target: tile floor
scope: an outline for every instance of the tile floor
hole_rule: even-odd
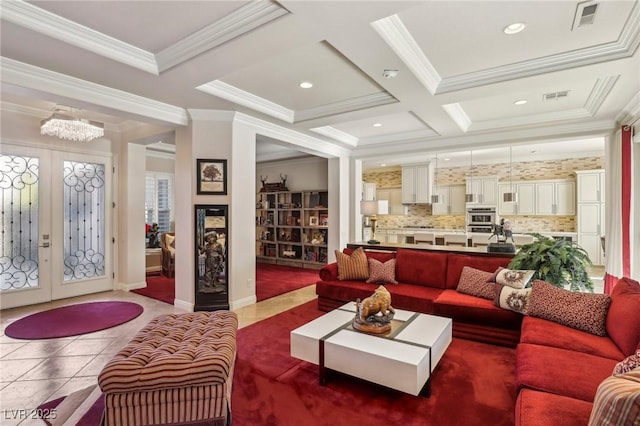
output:
[[[0,324],[2,331],[0,338],[0,425],[43,425],[42,420],[30,418],[34,409],[40,404],[97,383],[97,376],[108,360],[134,336],[136,332],[157,315],[181,311],[171,305],[130,292],[112,291],[56,301],[44,304],[0,311]],[[30,341],[13,339],[4,335],[4,330],[11,322],[33,313],[66,305],[94,301],[112,301],[116,300],[131,301],[144,306],[144,312],[137,318],[127,323],[99,332],[66,338]],[[315,298],[315,284],[302,289],[269,299],[259,303],[238,309],[239,325],[243,327]]]

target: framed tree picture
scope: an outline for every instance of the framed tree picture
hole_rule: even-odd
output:
[[[197,159],[197,194],[220,195],[227,195],[227,159]]]
[[[224,309],[229,309],[228,292],[229,287],[228,276],[228,209],[228,205],[195,205],[195,299],[195,311],[208,311]]]

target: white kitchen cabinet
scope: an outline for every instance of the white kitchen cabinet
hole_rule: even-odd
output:
[[[407,207],[403,204],[402,195],[402,190],[399,188],[388,188],[384,189],[378,189],[376,192],[376,200],[389,200],[389,214],[394,215],[407,215]]]
[[[406,204],[430,204],[431,188],[433,180],[433,172],[428,162],[424,164],[402,166],[402,202]]]
[[[510,183],[504,182],[498,184],[498,211],[499,215],[534,215],[536,211],[535,192],[535,182],[516,182]],[[504,202],[503,194],[508,193],[513,191],[517,193],[518,197],[516,202]]]
[[[376,200],[376,183],[363,183],[363,197],[362,199],[367,201]]]
[[[432,205],[432,215],[462,215],[466,214],[466,200],[465,202],[466,189],[465,185],[447,185],[443,186],[438,186],[434,188],[434,194],[441,196],[441,202]]]
[[[591,170],[587,171],[577,171],[577,192],[578,196],[577,211],[577,234],[578,243],[587,253],[592,262],[596,265],[603,265],[605,262],[605,254],[602,247],[601,240],[605,233],[605,175],[604,170]]]
[[[601,169],[595,169],[597,170],[579,171],[575,172],[578,178],[577,202],[580,203],[601,202],[605,202],[605,171]]]
[[[480,206],[497,206],[498,202],[497,198],[498,188],[498,180],[497,176],[482,176],[478,177],[474,176],[469,176],[466,181],[466,192],[469,193],[478,194],[479,197],[477,202],[470,203],[466,203],[467,205]]]
[[[575,182],[571,181],[540,181],[536,183],[536,215],[576,215],[575,204]]]

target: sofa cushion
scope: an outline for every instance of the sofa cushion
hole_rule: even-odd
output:
[[[621,375],[628,372],[640,367],[640,349],[638,349],[635,354],[629,356],[623,360],[616,364],[613,374],[616,375]]]
[[[618,361],[624,358],[624,354],[620,350],[610,338],[605,336],[597,336],[593,334],[562,325],[555,322],[530,316],[525,316],[522,321],[521,336],[520,342],[566,349],[607,358]]]
[[[337,262],[333,262],[322,267],[319,271],[319,276],[320,280],[326,281],[337,280],[338,274],[338,266]]]
[[[398,249],[396,256],[396,279],[400,282],[438,288],[445,288],[445,282],[447,266],[447,253],[441,252],[434,252],[406,249]]]
[[[336,250],[335,253],[338,266],[338,280],[366,280],[369,276],[368,263],[367,258],[362,248],[358,248],[349,255]]]
[[[493,273],[498,267],[507,267],[511,259],[507,257],[481,256],[472,256],[448,253],[448,256],[446,278],[446,288],[451,289],[455,289],[458,285],[463,268],[466,266],[476,269]]]
[[[507,309],[526,315],[528,308],[531,290],[531,288],[523,288],[519,289],[511,287],[511,286],[495,284],[498,288],[495,292],[495,296],[493,300],[495,305],[503,309]]]
[[[486,280],[491,276],[490,272],[479,270],[471,267],[465,266],[462,271],[458,285],[456,289],[459,292],[466,294],[491,300],[495,297],[496,289],[496,285]]]
[[[440,294],[443,290],[433,288],[413,285],[400,282],[398,284],[385,287],[391,293],[391,303],[394,308],[402,309],[429,314],[433,313],[433,302]],[[319,281],[316,285],[316,293],[319,298],[324,298],[341,301],[345,303],[352,301],[355,302],[357,298],[363,299],[371,295],[379,285],[362,281],[343,281],[335,280],[333,281]]]
[[[516,390],[526,388],[553,393],[592,402],[599,384],[606,378],[610,376],[616,363],[614,360],[560,348],[522,343],[517,346],[516,355]]]
[[[368,258],[369,270],[369,277],[366,281],[367,283],[390,284],[396,284],[398,283],[395,278],[395,259],[390,259],[383,263],[373,258]]]
[[[515,414],[515,426],[547,426],[551,425],[574,426],[583,426],[587,424],[593,404],[589,402],[550,393],[537,391],[528,389],[523,389],[518,395],[516,403]]]
[[[509,329],[519,329],[522,321],[522,315],[516,313],[511,311],[498,308],[493,304],[493,301],[464,294],[454,290],[446,289],[442,293],[435,301],[434,308],[434,314],[451,318],[455,321],[459,321],[474,324],[492,326]]]
[[[495,282],[500,285],[507,286],[517,289],[525,288],[533,276],[536,271],[530,270],[514,270],[503,268],[495,274]]]
[[[633,354],[640,345],[640,283],[629,278],[623,278],[618,281],[614,287],[611,294],[611,305],[609,309],[606,321],[606,327],[607,333],[626,356]]]
[[[529,315],[545,319],[601,336],[606,336],[606,317],[611,300],[610,295],[573,292],[559,288],[545,281],[535,280],[532,287],[528,311]]]
[[[615,425],[636,425],[640,423],[640,369],[636,369],[622,375],[609,377],[600,384],[597,391],[588,425],[592,426]]]

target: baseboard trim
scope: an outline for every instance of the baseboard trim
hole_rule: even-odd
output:
[[[178,299],[174,299],[174,304],[173,302],[174,307],[190,312],[194,312],[194,305],[195,304],[184,301]]]
[[[230,309],[233,310],[237,309],[257,303],[257,299],[255,295],[242,299],[230,302]]]
[[[126,284],[128,283],[119,283],[118,285],[118,289],[126,291],[129,291],[137,289],[145,288],[148,286],[147,285],[146,281],[142,281],[140,282],[132,283]]]

